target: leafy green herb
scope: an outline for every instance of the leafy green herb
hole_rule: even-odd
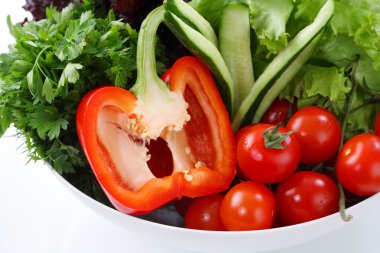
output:
[[[127,88],[133,85],[136,74],[136,46],[138,34],[127,24],[115,19],[115,15],[111,12],[105,17],[96,17],[91,10],[93,6],[90,1],[86,0],[83,5],[71,5],[60,12],[53,8],[46,9],[47,18],[39,21],[31,21],[24,24],[12,24],[9,17],[8,22],[10,32],[16,40],[15,44],[10,46],[9,53],[0,55],[0,137],[12,123],[18,129],[17,136],[25,140],[28,157],[32,160],[38,160],[42,159],[51,164],[55,170],[73,181],[79,189],[98,199],[105,200],[101,192],[82,152],[77,137],[75,125],[76,110],[82,96],[89,91],[101,85],[107,84]],[[162,52],[162,47],[158,47],[159,59],[165,61]],[[77,180],[69,174],[74,173],[86,177]],[[165,70],[164,64],[160,61],[160,72]]]

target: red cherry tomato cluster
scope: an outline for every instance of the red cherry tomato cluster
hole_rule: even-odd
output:
[[[186,212],[185,219],[186,227],[195,229],[210,230],[225,230],[234,231],[266,229],[282,225],[293,225],[317,219],[337,212],[339,208],[339,193],[337,182],[339,180],[349,195],[368,196],[380,191],[380,112],[376,120],[374,134],[360,134],[348,140],[339,151],[342,140],[341,128],[338,119],[329,111],[323,108],[314,106],[306,107],[297,111],[290,103],[278,100],[271,107],[267,112],[260,123],[247,126],[239,130],[235,136],[237,151],[237,178],[241,178],[224,195],[217,194],[193,200]],[[315,167],[322,172],[310,171]],[[331,168],[336,168],[336,174]]]

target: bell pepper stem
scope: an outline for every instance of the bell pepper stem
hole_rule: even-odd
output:
[[[166,83],[159,78],[156,71],[156,58],[155,51],[157,30],[159,26],[163,21],[164,17],[164,7],[160,6],[149,13],[142,25],[139,34],[137,46],[137,78],[136,83],[131,90],[136,97],[136,103],[133,111],[139,118],[137,123],[144,133],[139,136],[144,139],[156,139],[163,133],[166,128],[171,129],[182,129],[187,117],[187,104],[181,92],[170,90]],[[157,116],[159,113],[160,117]]]
[[[147,89],[147,86],[152,85],[158,86],[162,89],[168,89],[165,83],[158,77],[156,67],[156,58],[155,51],[156,37],[157,30],[159,26],[163,21],[164,17],[164,7],[160,6],[155,9],[151,12],[149,14],[144,21],[141,26],[138,39],[137,48],[137,77],[136,84],[132,87],[131,91],[135,93],[135,95],[143,95]]]

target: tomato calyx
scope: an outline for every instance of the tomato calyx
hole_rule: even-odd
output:
[[[266,148],[269,149],[278,149],[282,150],[286,148],[287,146],[286,142],[285,141],[290,135],[296,132],[297,131],[290,131],[285,133],[281,133],[279,132],[280,124],[276,124],[278,125],[269,128],[263,133],[264,143]]]

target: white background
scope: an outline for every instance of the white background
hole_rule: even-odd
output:
[[[72,253],[123,252],[135,253],[144,252],[163,252],[168,253],[181,251],[166,248],[160,245],[148,242],[143,238],[139,238],[112,224],[83,205],[59,184],[47,167],[40,163],[31,163],[26,165],[27,160],[21,146],[23,140],[17,140],[14,136],[14,129],[10,129],[0,141],[0,253],[35,253],[68,252]],[[319,239],[297,247],[281,251],[282,253],[319,252],[374,253],[380,251],[377,241],[380,237],[380,210],[373,210],[373,215],[368,218],[368,224],[354,226],[352,230],[338,231],[333,234],[329,234]],[[27,14],[20,8],[24,4],[23,0],[10,1],[0,0],[0,52],[6,52],[8,43],[12,41],[6,26],[6,15],[11,14],[13,22],[22,21]]]

